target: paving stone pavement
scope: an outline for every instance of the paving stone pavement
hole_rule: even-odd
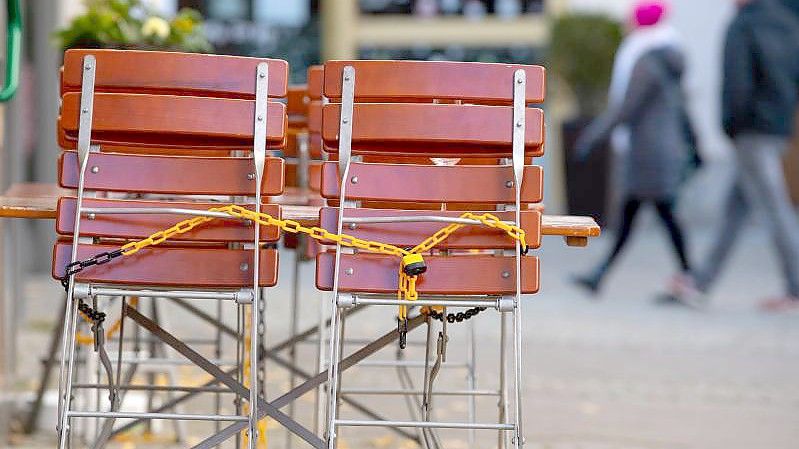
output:
[[[745,234],[706,311],[659,305],[653,301],[677,266],[665,245],[665,234],[647,218],[611,275],[601,296],[592,300],[569,284],[568,275],[590,269],[608,247],[610,239],[603,237],[585,249],[565,248],[558,239],[545,239],[542,257],[542,293],[526,299],[524,307],[525,373],[524,406],[527,449],[799,449],[799,314],[770,315],[757,310],[758,299],[781,292],[776,263],[768,237],[754,228]],[[26,324],[21,343],[18,391],[31,387],[58,301],[57,284],[39,277],[28,282]],[[478,342],[478,387],[488,389],[497,387],[497,320],[489,314],[475,319]],[[343,448],[404,448],[413,447],[383,430],[345,430]],[[360,368],[345,376],[345,387],[397,387],[394,371],[377,368]],[[347,324],[352,336],[368,337],[391,327],[391,310],[370,311]],[[269,316],[280,317],[269,323],[269,338],[274,342],[287,332],[287,286],[269,292]],[[196,335],[201,328],[176,307],[164,308],[171,328],[178,334]],[[461,420],[468,409],[463,399],[439,399],[436,419]],[[402,400],[370,397],[363,401],[402,420],[407,416]],[[303,326],[314,321],[320,297],[309,284],[302,290],[308,299],[303,304]],[[462,360],[466,326],[452,327],[449,362]],[[35,449],[52,446],[52,430],[43,428],[35,438],[18,440],[17,447]],[[464,388],[465,371],[453,368],[441,375],[441,388]],[[443,431],[446,449],[470,448],[466,433]],[[271,397],[288,387],[287,374],[275,368],[269,370]],[[478,399],[478,418],[487,421],[496,418],[495,398]],[[711,237],[701,228],[690,233],[695,255],[702,255]],[[474,448],[495,448],[496,435],[479,431]],[[281,285],[290,285],[291,255],[282,255]],[[300,400],[297,412],[303,422],[310,423],[311,397]],[[311,370],[314,345],[306,345],[300,353],[305,368]],[[284,436],[277,430],[271,433],[271,448],[284,448]],[[180,369],[186,379],[202,379],[194,370]],[[119,442],[113,447],[166,447]],[[192,442],[206,434],[189,426]],[[408,359],[420,356],[419,348],[407,350]],[[375,357],[392,359],[393,347]],[[356,418],[358,414],[344,406],[343,415]],[[306,266],[303,274],[312,279],[313,266]]]

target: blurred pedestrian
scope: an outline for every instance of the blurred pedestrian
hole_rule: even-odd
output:
[[[684,55],[676,32],[664,22],[668,5],[662,1],[642,1],[634,7],[631,20],[631,30],[622,43],[615,58],[607,110],[587,128],[576,143],[576,155],[579,160],[585,160],[593,149],[611,135],[614,148],[624,155],[625,169],[621,223],[614,246],[608,256],[597,268],[587,275],[575,277],[575,282],[593,293],[597,293],[605,275],[627,243],[639,210],[646,203],[652,203],[668,232],[683,276],[690,268],[685,246],[683,231],[674,214],[676,198],[687,162],[688,148],[693,137],[688,126],[681,81],[684,69]]]
[[[724,132],[733,140],[736,165],[735,181],[727,195],[722,225],[708,256],[693,274],[695,288],[690,284],[679,286],[678,297],[687,302],[703,302],[704,296],[716,279],[751,210],[756,210],[771,233],[780,261],[786,289],[785,296],[766,301],[762,305],[771,309],[799,308],[799,220],[790,202],[783,170],[782,158],[793,130],[794,118],[799,98],[799,21],[776,0],[737,0],[738,12],[728,29],[724,57],[724,75],[722,97],[722,115]]]

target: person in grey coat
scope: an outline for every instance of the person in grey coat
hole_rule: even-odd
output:
[[[799,309],[799,220],[790,202],[783,169],[782,158],[793,130],[794,118],[799,100],[799,22],[790,11],[775,0],[736,0],[739,6],[738,13],[729,26],[724,53],[724,71],[722,95],[722,125],[726,133],[733,141],[736,166],[735,181],[726,198],[722,225],[708,255],[693,273],[693,283],[681,287],[677,297],[688,303],[704,303],[704,295],[715,282],[751,210],[756,210],[772,236],[785,284],[785,295],[763,302],[765,308],[776,311]]]
[[[579,138],[576,145],[577,159],[584,160],[595,147],[621,126],[627,127],[629,138],[625,159],[624,196],[620,229],[612,251],[595,270],[587,275],[575,277],[575,281],[593,293],[597,292],[604,276],[627,243],[640,207],[647,202],[653,204],[670,237],[682,276],[691,271],[686,252],[684,234],[674,215],[676,197],[684,175],[687,162],[689,136],[686,127],[681,81],[684,68],[684,57],[678,46],[666,43],[658,44],[656,38],[654,46],[644,47],[637,56],[621,99],[617,105],[613,105],[613,87],[611,87],[611,105]],[[625,52],[624,44],[619,52]]]

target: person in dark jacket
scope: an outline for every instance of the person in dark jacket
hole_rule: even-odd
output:
[[[707,258],[693,274],[695,286],[685,285],[680,287],[679,297],[687,302],[699,302],[715,281],[743,225],[750,209],[757,210],[771,232],[780,260],[786,287],[786,296],[763,302],[765,307],[773,309],[799,308],[799,220],[790,202],[783,170],[782,158],[792,131],[799,93],[799,23],[790,11],[775,0],[736,0],[740,9],[728,29],[724,53],[722,103],[722,123],[725,133],[733,140],[736,165],[735,181],[727,196],[722,228]]]
[[[576,143],[577,158],[584,160],[593,148],[613,134],[613,146],[625,155],[624,198],[620,229],[616,236],[616,243],[606,258],[592,273],[574,278],[576,282],[593,293],[597,292],[605,275],[627,242],[640,207],[647,202],[653,204],[670,237],[682,276],[690,270],[682,229],[674,215],[675,202],[687,162],[688,148],[681,81],[684,68],[684,58],[675,32],[662,22],[667,6],[662,2],[644,1],[634,8],[633,21],[636,27],[627,37],[617,53],[610,92],[608,110],[589,126]]]

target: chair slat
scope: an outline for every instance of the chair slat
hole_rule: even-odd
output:
[[[393,152],[434,154],[503,155],[512,154],[513,112],[511,107],[499,106],[422,104],[361,103],[354,106],[352,143],[355,154]],[[527,108],[525,147],[528,155],[539,156],[543,154],[544,131],[543,111],[536,108]],[[336,152],[339,138],[340,104],[329,103],[323,107],[322,132],[323,140],[329,151]]]
[[[185,53],[121,50],[73,49],[65,52],[62,82],[62,94],[68,92],[79,92],[82,80],[84,57],[89,54],[94,55],[97,62],[95,81],[96,92],[153,93],[255,99],[255,76],[257,65],[262,62],[267,62],[269,70],[268,96],[281,98],[287,96],[288,63],[284,60],[232,56]]]
[[[515,190],[513,186],[513,171],[511,166],[433,166],[361,163],[351,163],[346,191],[348,200],[393,201],[435,203],[515,203]],[[525,166],[521,193],[521,201],[527,203],[542,202],[543,182],[543,170],[537,166]],[[338,200],[339,194],[339,184],[338,165],[334,162],[325,162],[322,169],[322,197]]]
[[[360,223],[353,226],[344,225],[344,230],[347,234],[367,240],[387,243],[401,247],[413,247],[432,235],[447,225],[446,223],[428,222],[416,222],[412,223]],[[515,249],[515,242],[502,231],[481,226],[465,226],[437,246],[436,249]],[[406,217],[428,215],[455,218],[460,216],[462,212],[452,211],[401,211],[386,209],[366,209],[356,208],[345,210],[345,217],[392,217],[401,216]],[[541,212],[533,210],[528,210],[521,213],[521,225],[526,234],[526,243],[531,248],[539,248],[541,239]],[[337,233],[338,208],[325,207],[320,210],[320,225],[330,232]],[[515,221],[515,212],[492,212],[491,213],[506,221]]]
[[[158,231],[170,228],[178,222],[191,218],[185,215],[169,214],[140,214],[108,215],[98,214],[92,219],[82,218],[80,232],[82,237],[96,237],[130,239],[143,239]],[[253,226],[241,220],[229,220],[215,219],[196,228],[188,233],[176,235],[169,241],[248,242],[253,239]],[[222,205],[218,203],[198,202],[122,200],[85,198],[83,202],[83,208],[172,208],[204,210]],[[58,204],[56,224],[56,232],[60,235],[72,235],[74,231],[76,197],[62,197]],[[270,242],[278,241],[281,230],[272,226],[261,226],[261,241]],[[272,204],[263,204],[260,210],[275,217],[280,217],[280,206]],[[255,209],[250,205],[249,210]]]
[[[302,134],[306,135],[308,140],[308,151],[310,159],[317,160],[322,160],[321,137],[319,134],[309,134],[304,130],[296,130],[290,128],[288,131],[285,145],[281,150],[284,157],[297,157],[298,153],[299,135]],[[316,145],[312,144],[316,140]]]
[[[311,100],[321,100],[323,96],[324,72],[324,66],[320,65],[315,65],[308,68],[307,77],[308,95]]]
[[[309,132],[314,133],[322,133],[323,105],[322,101],[317,100],[313,100],[309,103],[308,110],[308,128]]]
[[[312,161],[308,166],[307,174],[308,186],[311,191],[318,192],[321,184],[321,163],[317,161]],[[298,167],[297,163],[287,162],[285,164],[285,185],[288,187],[298,187]]]
[[[545,69],[539,66],[500,64],[428,61],[328,61],[324,67],[324,95],[331,99],[341,98],[342,75],[344,66],[353,66],[356,74],[355,95],[357,101],[370,101],[390,99],[396,101],[407,101],[439,99],[462,100],[472,102],[503,104],[512,104],[514,72],[520,69],[525,70],[527,76],[526,103],[543,103],[545,94]]]
[[[294,85],[289,86],[287,100],[286,108],[288,116],[288,124],[289,128],[303,128],[307,125],[308,109],[308,98],[307,85]]]
[[[99,93],[95,95],[92,125],[92,142],[103,144],[135,144],[144,146],[224,148],[235,149],[251,149],[253,136],[254,101],[237,99],[162,95]],[[80,113],[80,93],[67,93],[63,98],[60,124],[71,149],[76,146]],[[267,114],[267,144],[275,148],[283,145],[287,123],[284,103],[269,102]]]
[[[426,256],[425,261],[429,270],[418,278],[416,286],[418,293],[423,294],[454,295],[516,294],[515,257],[486,255],[466,255],[462,256]],[[398,257],[369,254],[341,254],[339,290],[345,292],[392,293],[396,292],[398,283]],[[327,252],[317,255],[316,285],[320,290],[329,291],[333,289],[333,277],[335,262],[335,252]],[[522,292],[526,294],[536,293],[539,288],[539,266],[537,257],[525,256],[522,260]],[[345,274],[351,269],[352,274]]]
[[[253,282],[252,265],[252,251],[217,248],[184,248],[152,247],[143,249],[133,255],[115,259],[106,264],[92,267],[79,273],[76,277],[77,281],[110,284],[143,285],[157,287],[216,288],[242,288],[251,287]],[[264,287],[275,286],[277,281],[278,253],[273,249],[265,249],[260,252],[260,285]],[[55,245],[52,275],[55,279],[64,275],[64,267],[70,262],[71,244],[66,242],[60,242]],[[87,259],[102,252],[115,250],[118,246],[79,244],[78,255],[79,260]]]
[[[89,164],[85,176],[85,187],[90,190],[195,195],[254,195],[255,181],[247,176],[255,172],[250,158],[232,158],[130,155],[109,153],[94,153],[90,156]],[[283,162],[281,158],[270,157],[266,159],[262,189],[262,195],[271,196],[282,194],[283,189]],[[62,187],[76,189],[78,185],[79,169],[77,154],[71,151],[62,153],[59,163],[59,182]]]

